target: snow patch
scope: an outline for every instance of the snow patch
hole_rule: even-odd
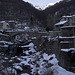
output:
[[[52,75],[75,75],[75,73],[74,73],[67,71],[58,65],[54,65],[56,66],[52,66],[51,68],[54,74]]]
[[[68,21],[61,21],[57,23],[56,22],[55,26],[61,25],[66,23]]]

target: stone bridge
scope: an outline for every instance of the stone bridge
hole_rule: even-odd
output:
[[[25,37],[26,39],[25,35],[31,39],[32,37],[36,37],[39,38],[43,36],[47,36],[50,35],[46,32],[32,32],[20,31],[15,31],[17,32],[14,31],[12,32],[7,32],[6,35],[7,33],[10,37],[12,42],[13,41],[14,41],[15,38],[20,38],[21,39]]]

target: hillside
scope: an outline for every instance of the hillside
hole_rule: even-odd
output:
[[[61,13],[63,15],[67,15],[71,13],[75,12],[75,0],[70,0],[72,1],[65,2],[65,0],[63,1],[59,1],[61,2],[57,3],[54,5],[45,9],[44,12],[47,14],[55,14],[57,11],[57,14]]]
[[[60,2],[55,4],[55,5],[52,6],[47,8],[43,11],[46,15],[47,22],[48,28],[49,26],[51,30],[52,30],[55,23],[59,21],[59,20],[63,15],[67,15],[74,14],[75,12],[75,0],[71,0],[67,1],[68,0],[62,0],[64,1],[60,1]]]
[[[27,20],[31,18],[31,16],[35,17],[33,18],[40,21],[43,19],[44,19],[43,12],[38,10],[30,4],[27,2],[25,2],[21,0],[0,0],[0,20],[14,20],[12,19],[19,20]]]
[[[67,0],[60,1],[60,2],[55,4],[55,5],[49,7],[42,11],[37,10],[34,6],[33,8],[33,5],[32,5],[27,2],[25,2],[21,0],[0,0],[0,20],[29,20],[33,15],[34,20],[35,20],[39,21],[41,25],[39,26],[45,27],[49,27],[51,31],[52,29],[53,31],[54,24],[59,21],[60,17],[64,15],[68,15],[73,14],[75,13],[75,0],[71,0],[67,1]]]

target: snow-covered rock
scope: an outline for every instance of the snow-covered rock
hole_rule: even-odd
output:
[[[22,67],[18,66],[14,66],[15,69],[18,70],[23,71]]]
[[[26,73],[22,73],[24,74],[20,74],[23,75],[30,75]]]
[[[51,68],[53,72],[53,75],[75,75],[75,73],[74,73],[67,71],[63,68],[58,65],[54,65],[56,66],[52,66]]]

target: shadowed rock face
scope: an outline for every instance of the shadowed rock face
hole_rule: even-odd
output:
[[[21,55],[23,54],[23,49],[17,45],[15,44],[11,45],[10,44],[7,50],[7,54],[10,56],[14,56]]]

